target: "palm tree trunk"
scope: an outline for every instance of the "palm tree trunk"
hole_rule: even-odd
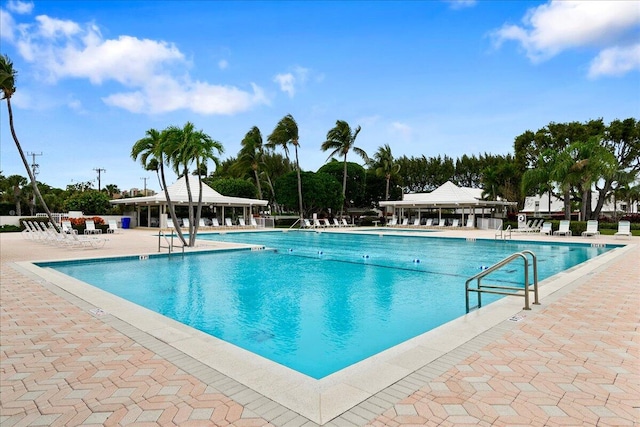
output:
[[[389,174],[386,178],[386,183],[385,200],[389,201],[389,190],[390,182],[390,178]]]
[[[297,142],[294,144],[296,159],[296,167],[297,171],[298,187],[299,204],[300,224],[304,218],[303,207],[302,193],[301,184],[301,179],[299,163],[298,157]]]
[[[347,156],[345,152],[344,157],[343,180],[343,204],[340,211],[340,215],[338,216],[342,217],[343,215],[344,207],[346,203],[346,194],[347,174]]]
[[[203,187],[202,179],[200,175],[198,175],[199,187],[199,195],[196,214],[195,220],[193,226],[194,244],[195,242],[195,236],[197,236],[202,210]]]
[[[165,195],[170,216],[171,216],[175,229],[183,245],[183,246],[187,246],[186,241],[178,224],[178,223],[173,204],[171,201],[167,188],[166,181],[164,173],[163,159],[161,157],[160,168],[160,173],[162,182],[162,186],[164,190]]]
[[[58,225],[53,219],[52,215],[38,188],[37,183],[32,171],[29,166],[28,162],[22,149],[14,129],[13,116],[11,104],[10,97],[6,97],[7,103],[9,119],[10,129],[13,138],[22,160],[31,182],[34,192],[41,203],[50,222],[58,233],[60,229]]]
[[[188,207],[189,229],[188,227],[189,235],[189,247],[194,246],[195,241],[194,226],[193,203],[193,199],[189,179],[189,175],[188,170],[185,166],[183,174],[185,178],[185,182],[187,190],[188,200]]]
[[[259,199],[262,199],[262,192],[259,177],[257,170],[258,169],[254,169],[254,174],[256,182],[256,184],[258,189],[258,193]]]

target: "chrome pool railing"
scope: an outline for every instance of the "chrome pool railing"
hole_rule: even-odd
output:
[[[530,310],[529,298],[529,291],[534,293],[534,304],[539,306],[538,289],[537,257],[531,250],[524,250],[523,251],[515,253],[468,279],[465,283],[466,314],[470,312],[470,305],[469,296],[470,292],[476,292],[478,304],[475,308],[482,307],[481,294],[486,293],[513,296],[519,296],[524,297],[525,301],[524,310]],[[509,264],[518,259],[524,260],[524,269],[523,288],[519,287],[494,285],[486,285],[482,284],[482,279],[489,274]],[[533,277],[533,290],[529,286],[529,262],[528,255],[532,257]],[[476,280],[476,288],[470,287],[470,283]]]

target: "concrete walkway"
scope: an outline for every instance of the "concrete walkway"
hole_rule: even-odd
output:
[[[302,416],[112,316],[96,310],[92,305],[21,269],[15,262],[28,260],[63,259],[156,252],[158,239],[146,230],[127,230],[122,234],[109,237],[106,248],[98,250],[60,249],[25,240],[16,234],[0,234],[0,366],[0,426],[133,425],[183,425],[288,426],[317,425]],[[325,424],[330,425],[545,425],[638,425],[640,418],[640,251],[637,238],[632,238],[630,250],[543,299],[541,308],[522,313],[515,321],[506,320],[457,349],[419,369]],[[482,232],[467,231],[475,237],[494,237]],[[622,243],[603,236],[597,242]],[[209,241],[207,247],[219,246]]]

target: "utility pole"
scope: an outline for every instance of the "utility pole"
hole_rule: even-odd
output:
[[[94,168],[93,170],[97,172],[98,174],[98,191],[101,191],[101,173],[104,172],[106,173],[106,170],[102,168]]]
[[[39,166],[36,162],[35,158],[37,157],[35,156],[42,156],[43,154],[42,152],[38,153],[32,152],[27,152],[27,155],[32,157],[32,165],[31,163],[32,171],[35,180],[37,175],[39,172]],[[36,195],[34,191],[32,203],[33,208],[32,213],[32,215],[35,210],[36,202]]]
[[[144,181],[144,193],[143,193],[146,198],[147,195],[147,180],[150,178],[146,177],[141,177],[140,179]]]

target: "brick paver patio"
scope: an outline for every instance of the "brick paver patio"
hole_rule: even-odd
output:
[[[327,425],[445,425],[537,425],[541,426],[570,425],[605,426],[638,425],[640,418],[640,251],[637,246],[579,283],[544,300],[542,307],[527,313],[520,322],[493,332],[481,348],[459,361],[445,356],[341,415]],[[165,344],[147,342],[114,321],[110,315],[92,312],[80,301],[56,291],[41,280],[27,276],[13,266],[11,252],[20,245],[28,253],[39,250],[36,242],[2,240],[3,259],[0,268],[0,366],[0,426],[134,425],[222,425],[249,426],[270,425],[297,426],[314,424],[226,377],[197,366],[187,355],[169,353]]]

